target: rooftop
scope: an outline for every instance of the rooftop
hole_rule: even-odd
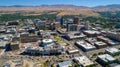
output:
[[[95,41],[95,44],[100,46],[104,45],[108,45],[107,44],[101,41],[97,41],[96,43]]]
[[[72,66],[72,61],[65,61],[58,63],[59,67],[67,67]]]
[[[32,43],[28,43],[26,44],[25,45],[25,51],[42,51],[46,50],[44,51],[55,50],[61,50],[63,47],[61,45],[57,44],[58,45],[54,44],[49,46],[41,47],[37,45],[36,46],[31,44]]]
[[[53,40],[54,39],[43,39],[41,45],[44,47],[53,46],[51,45],[56,45]]]
[[[116,48],[110,48],[105,50],[108,52],[113,53],[115,53],[120,52],[120,50]]]
[[[41,41],[44,43],[50,43],[54,41],[51,39],[45,39]]]
[[[85,48],[86,49],[91,49],[96,48],[96,47],[84,41],[77,41],[76,43],[81,46]]]
[[[109,38],[101,36],[96,37],[106,41],[110,44],[115,45],[113,44],[118,44],[120,43]]]
[[[100,32],[99,31],[91,30],[87,30],[83,32],[85,32],[91,34],[100,34]]]
[[[96,41],[97,42],[98,41],[94,38],[86,38],[85,40],[93,45]]]
[[[108,41],[110,41],[110,39],[102,36],[98,36],[98,38]]]
[[[74,58],[77,62],[81,64],[85,67],[89,65],[94,64],[94,63],[85,56],[80,56],[82,57],[76,57]]]
[[[5,47],[7,43],[6,41],[0,40],[0,47]]]
[[[105,62],[114,61],[115,59],[115,58],[108,54],[105,54],[97,56]]]
[[[82,34],[84,33],[76,32],[69,32],[67,35],[70,39],[75,38],[85,37],[87,35]]]

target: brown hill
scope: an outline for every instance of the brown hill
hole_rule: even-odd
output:
[[[23,14],[24,15],[40,15],[42,13],[47,13],[54,14],[54,13],[58,15],[56,16],[69,15],[76,15],[91,16],[100,16],[97,12],[111,11],[113,11],[111,12],[120,11],[120,5],[110,5],[104,6],[90,7],[92,8],[88,7],[81,6],[67,5],[43,5],[41,6],[1,6],[0,9],[0,14],[10,13],[14,13],[18,12]]]
[[[35,13],[39,14],[44,13],[49,13],[53,12],[51,13],[55,12],[56,13],[57,11],[58,15],[56,16],[69,15],[81,15],[79,14],[86,16],[99,16],[99,14],[95,12],[91,9],[86,7],[82,7],[70,6],[39,6],[35,7],[0,7],[0,13],[17,13],[15,12],[26,13],[24,14],[29,13]]]

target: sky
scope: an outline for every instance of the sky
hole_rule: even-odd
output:
[[[0,6],[5,6],[18,5],[32,6],[46,5],[55,5],[59,4],[70,5],[82,6],[86,6],[91,7],[105,5],[118,4],[120,4],[120,0],[0,0]]]

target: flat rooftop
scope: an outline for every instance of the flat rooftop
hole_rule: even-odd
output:
[[[95,38],[86,38],[85,40],[93,45],[96,41],[97,43],[97,39]]]
[[[65,61],[58,63],[59,67],[65,67],[72,66],[72,61]]]
[[[113,44],[118,44],[120,43],[109,38],[101,36],[96,37],[106,41],[110,44],[115,45]]]
[[[70,39],[75,38],[85,37],[87,35],[82,34],[84,33],[76,32],[68,32],[67,35]]]
[[[100,34],[100,32],[99,31],[91,30],[88,30],[84,31],[85,33],[92,34]]]
[[[97,41],[96,43],[95,41],[95,44],[100,46],[104,45],[108,45],[107,44],[101,41]]]
[[[114,61],[115,59],[115,58],[108,54],[102,54],[104,55],[99,55],[97,56],[105,62]]]
[[[94,64],[94,63],[85,56],[80,56],[82,57],[76,57],[74,58],[78,63],[83,65],[85,67],[89,65]]]
[[[0,47],[5,47],[7,43],[7,41],[0,40]]]
[[[96,48],[96,47],[84,41],[77,41],[76,43],[81,46],[85,48],[86,49],[91,49]]]
[[[116,48],[110,48],[105,50],[108,52],[113,53],[115,53],[120,52],[120,50]]]
[[[79,50],[72,47],[66,50],[68,51],[66,52],[70,53],[74,53],[79,52]]]
[[[102,36],[101,36],[96,37],[104,40],[109,41],[110,41],[110,39]]]

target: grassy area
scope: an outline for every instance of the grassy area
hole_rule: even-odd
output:
[[[66,46],[70,46],[70,44],[66,43]]]
[[[55,36],[54,39],[60,43],[66,43],[66,46],[69,46],[70,44],[65,42],[63,39],[57,36]]]
[[[61,38],[57,36],[55,36],[54,39],[59,42],[62,42],[63,41],[62,38]]]

